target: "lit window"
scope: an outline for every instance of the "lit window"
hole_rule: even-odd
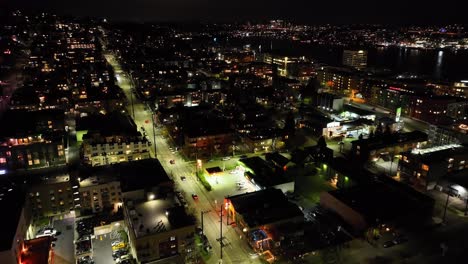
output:
[[[425,164],[422,165],[422,170],[427,171],[429,170],[429,166]]]
[[[0,164],[6,163],[6,158],[1,157],[0,160]]]
[[[171,236],[170,239],[170,241],[175,241],[176,238],[173,236]]]

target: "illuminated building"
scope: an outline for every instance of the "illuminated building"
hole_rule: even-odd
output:
[[[322,67],[317,70],[317,79],[324,88],[330,92],[341,95],[349,96],[352,90],[361,90],[362,81],[363,79],[353,70],[345,68],[331,67]]]
[[[111,209],[115,208],[115,205],[122,202],[122,196],[121,192],[120,181],[116,177],[110,176],[105,176],[103,175],[99,177],[91,177],[79,180],[79,186],[78,190],[79,194],[79,198],[75,202],[76,209],[80,210],[83,214],[92,212],[93,213],[100,212],[106,209]]]
[[[359,70],[364,70],[367,66],[367,51],[361,50],[344,50],[343,53],[343,65],[348,66],[350,66]]]
[[[281,76],[288,77],[289,75],[290,67],[294,64],[304,61],[306,59],[303,57],[291,57],[283,56],[272,54],[264,54],[263,58],[263,62],[277,65],[278,69],[278,74]]]
[[[281,247],[284,242],[285,247],[289,243],[297,243],[303,239],[304,233],[303,227],[304,221],[304,216],[302,212],[296,204],[289,202],[287,198],[281,190],[273,188],[269,188],[259,191],[227,197],[224,202],[227,204],[228,217],[230,222],[236,223],[236,228],[239,228],[239,232],[243,232],[245,238],[254,249],[262,252],[272,248]]]
[[[36,218],[70,213],[74,208],[74,197],[72,189],[72,185],[69,175],[59,175],[55,176],[44,177],[37,179],[33,179],[27,195],[32,212],[32,216]]]
[[[176,197],[172,197],[163,199],[159,198],[159,194],[146,193],[140,197],[134,197],[131,199],[125,199],[123,205],[124,219],[127,231],[129,235],[129,243],[132,250],[132,254],[138,261],[138,263],[147,263],[155,261],[160,261],[166,263],[185,263],[185,257],[189,256],[194,250],[194,241],[195,225],[193,216],[187,215],[184,207],[176,204]]]
[[[402,152],[417,148],[422,148],[427,142],[428,138],[427,134],[417,130],[406,133],[396,133],[388,135],[377,135],[373,138],[361,139],[352,141],[351,155],[356,161],[365,162],[378,159],[382,156],[389,155],[392,157]]]
[[[19,110],[9,111],[3,115],[1,122],[8,125],[3,126],[0,135],[0,169],[11,171],[18,169],[24,169],[46,167],[56,165],[65,165],[65,160],[64,141],[63,137],[64,131],[64,115],[62,110],[50,110],[35,111],[31,112]]]
[[[452,174],[458,171],[462,171],[468,169],[468,148],[461,145],[453,144],[448,145],[443,145],[426,149],[416,149],[402,153],[399,162],[400,177],[404,178],[412,185],[416,188],[429,189],[433,189],[437,182],[442,179],[447,175]]]
[[[136,126],[129,116],[118,114],[110,114],[108,115],[98,115],[88,116],[77,120],[77,139],[80,143],[82,139],[81,153],[84,163],[93,166],[100,166],[104,165],[150,158],[150,143],[147,138],[137,131]]]

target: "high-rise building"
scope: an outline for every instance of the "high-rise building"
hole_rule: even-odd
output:
[[[367,51],[361,50],[344,50],[343,53],[343,65],[353,67],[359,70],[364,70],[367,66]]]

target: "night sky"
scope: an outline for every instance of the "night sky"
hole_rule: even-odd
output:
[[[410,23],[468,23],[468,16],[460,5],[460,1],[451,0],[439,1],[434,4],[429,1],[398,0],[392,1],[379,0],[369,1],[358,0],[336,1],[324,0],[320,1],[312,0],[224,0],[0,0],[4,4],[11,8],[45,9],[60,14],[107,17],[112,20],[129,21],[185,21],[190,20],[213,21],[260,20],[276,18],[290,19],[298,22],[311,23],[389,23],[393,24]]]

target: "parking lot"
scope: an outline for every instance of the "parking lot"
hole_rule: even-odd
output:
[[[53,222],[53,227],[61,233],[61,234],[57,236],[57,241],[55,241],[54,254],[55,260],[54,258],[54,263],[59,264],[68,264],[75,263],[74,258],[74,250],[73,245],[74,247],[73,241],[74,237],[73,230],[74,217],[61,220],[57,220]]]
[[[106,235],[99,236],[95,239],[93,240],[94,258],[96,264],[115,264],[115,263],[112,257],[112,249],[111,245],[110,234],[106,234]]]

